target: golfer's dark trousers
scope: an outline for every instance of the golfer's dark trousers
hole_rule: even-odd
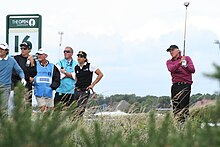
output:
[[[63,106],[70,106],[74,99],[74,94],[68,94],[56,92],[55,94],[54,103],[55,108],[56,107],[57,107],[61,102]]]
[[[171,96],[173,107],[174,118],[175,118],[180,122],[184,122],[185,120],[189,115],[189,104],[191,89],[191,84],[188,84],[184,82],[177,82],[179,83],[174,83],[171,88]]]
[[[77,105],[77,115],[79,116],[83,116],[83,115],[85,111],[87,102],[88,102],[88,97],[89,99],[90,94],[89,90],[83,89],[75,88],[74,93],[74,101],[76,101]]]

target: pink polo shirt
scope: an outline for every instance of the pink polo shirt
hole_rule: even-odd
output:
[[[175,59],[171,59],[166,62],[168,70],[171,72],[172,79],[172,83],[183,82],[187,82],[185,83],[191,84],[193,83],[192,78],[192,73],[195,73],[195,69],[192,61],[190,57],[189,56],[185,56],[185,59],[187,63],[187,67],[182,66],[181,63],[179,63],[182,57],[181,55],[180,57],[177,58],[179,59],[173,60]]]

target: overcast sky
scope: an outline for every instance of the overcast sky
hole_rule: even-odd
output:
[[[59,38],[58,31],[64,31],[62,46],[62,50],[66,46],[72,46],[75,52],[74,59],[76,59],[76,54],[79,50],[83,50],[88,53],[89,61],[99,67],[104,74],[104,78],[100,82],[95,88],[96,92],[106,95],[119,94],[135,94],[140,96],[151,95],[161,96],[164,95],[170,95],[171,77],[166,67],[166,61],[171,57],[165,50],[172,44],[177,44],[182,50],[183,44],[183,35],[185,11],[184,0],[84,0],[13,0],[8,0],[2,1],[0,13],[0,42],[6,42],[6,15],[11,14],[38,14],[42,15],[42,46],[48,50],[50,62],[56,63],[61,56],[59,56]],[[220,0],[203,1],[199,0],[189,0],[187,31],[186,54],[192,58],[197,72],[193,76],[194,83],[192,87],[192,93],[213,93],[219,91],[219,83],[202,75],[205,73],[212,73],[214,70],[212,64],[215,63],[220,64],[220,51],[217,45],[213,44],[213,40],[220,39]]]

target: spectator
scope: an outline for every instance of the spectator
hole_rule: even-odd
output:
[[[26,87],[28,91],[26,95],[27,96],[26,99],[28,103],[32,106],[32,85],[35,77],[37,73],[36,68],[36,63],[32,55],[30,55],[30,51],[31,53],[32,46],[31,42],[27,41],[20,43],[21,50],[21,54],[19,55],[14,56],[15,59],[24,72],[25,76],[25,81],[26,79],[27,83],[25,86]],[[20,78],[17,73],[13,71],[12,80],[13,82],[12,87],[16,86],[17,82],[20,81]]]
[[[75,66],[76,80],[74,96],[74,100],[76,100],[79,108],[79,115],[82,116],[85,110],[86,106],[90,93],[90,89],[93,89],[96,84],[102,79],[103,75],[101,71],[97,68],[88,62],[87,55],[84,51],[80,51],[77,55],[78,56],[77,61],[78,59],[78,64],[79,65]],[[95,73],[98,75],[94,81],[92,82],[93,73]]]
[[[0,95],[1,103],[1,107],[5,112],[8,108],[8,105],[9,97],[11,89],[11,82],[13,68],[17,74],[18,74],[21,79],[22,84],[25,85],[26,83],[25,79],[24,78],[24,73],[20,66],[18,64],[15,60],[14,58],[8,56],[9,51],[8,46],[6,43],[2,43],[1,45],[0,43],[0,91],[1,97]]]
[[[70,47],[65,47],[64,54],[64,59],[60,60],[57,64],[58,69],[60,70],[61,78],[60,85],[56,90],[54,101],[54,104],[55,106],[61,102],[64,106],[69,106],[73,101],[75,82],[76,84],[75,78],[75,74],[74,69],[77,64],[77,62],[72,59],[72,57],[73,53],[74,53],[72,48]]]
[[[38,61],[36,65],[37,69],[37,74],[34,78],[34,94],[35,94],[38,105],[40,108],[42,112],[46,111],[49,109],[51,109],[52,110],[54,106],[53,99],[53,90],[55,90],[59,87],[60,83],[60,75],[59,71],[55,65],[51,63],[46,59],[48,56],[48,55],[45,50],[41,48],[42,49],[39,49],[37,53],[39,63]]]

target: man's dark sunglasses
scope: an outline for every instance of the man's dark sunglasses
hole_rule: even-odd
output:
[[[29,48],[21,47],[21,51],[23,48],[23,50],[27,50]]]
[[[69,50],[64,50],[64,53],[71,53],[71,51]]]
[[[86,58],[82,55],[77,55],[79,59],[80,58]]]

